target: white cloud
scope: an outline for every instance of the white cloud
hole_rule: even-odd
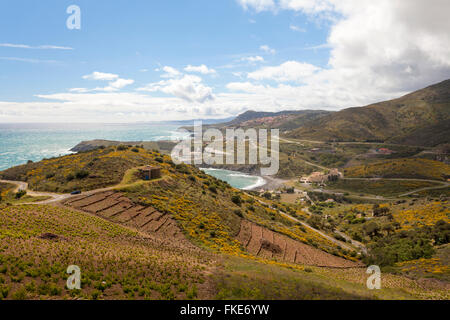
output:
[[[246,10],[250,9],[251,8],[258,12],[262,11],[271,10],[275,8],[275,4],[273,0],[237,0],[238,3]]]
[[[231,82],[233,83],[228,83],[226,86],[228,90],[235,91],[239,91],[251,93],[258,93],[263,92],[261,91],[267,88],[261,85],[256,85],[249,82]]]
[[[0,57],[0,60],[10,61],[23,62],[37,64],[61,64],[61,62],[56,60],[46,60],[30,58],[12,57]]]
[[[291,30],[298,32],[306,32],[306,29],[302,28],[298,26],[294,25],[291,24],[290,27]]]
[[[172,78],[177,77],[181,75],[182,75],[182,73],[176,69],[172,67],[168,66],[165,66],[161,69],[166,73],[161,76],[161,77],[166,78]]]
[[[194,72],[204,74],[215,74],[216,72],[217,71],[213,69],[209,69],[206,65],[203,64],[199,66],[195,66],[189,65],[187,66],[183,69],[187,72]]]
[[[260,45],[260,50],[264,51],[266,53],[271,54],[275,54],[276,52],[276,50],[271,48],[267,45],[262,45],[261,47]]]
[[[91,73],[91,74],[81,77],[86,80],[107,81],[109,82],[108,86],[104,87],[98,87],[93,89],[81,88],[73,88],[68,91],[73,92],[83,93],[97,91],[103,91],[110,92],[119,90],[125,87],[134,83],[134,80],[130,79],[125,79],[119,78],[119,75],[110,73],[96,72]]]
[[[139,91],[156,92],[161,92],[173,95],[179,98],[188,102],[204,103],[206,101],[214,99],[212,88],[204,85],[201,78],[197,76],[191,75],[184,75],[183,77],[175,79],[163,80],[156,83],[151,83],[144,87],[136,89]]]
[[[251,63],[262,62],[264,62],[264,58],[260,56],[248,56],[250,57],[245,57],[241,58],[241,61],[247,61]]]
[[[64,50],[73,50],[73,48],[71,47],[63,46],[49,45],[45,45],[33,46],[22,44],[21,44],[1,43],[0,42],[0,47],[16,48],[25,49],[45,49]]]
[[[273,80],[279,82],[295,81],[296,82],[305,82],[306,79],[321,69],[313,65],[307,63],[303,63],[295,61],[288,61],[278,66],[264,67],[256,71],[252,72],[248,74],[248,78],[256,80]]]
[[[287,9],[305,12],[303,13],[313,14],[326,11],[330,11],[334,9],[333,0],[279,0],[279,7],[283,9]],[[363,3],[366,0],[362,0]]]
[[[337,108],[347,107],[356,104],[362,105],[398,96],[405,93],[422,88],[431,84],[450,78],[450,38],[448,34],[450,23],[448,16],[450,9],[450,2],[445,0],[436,0],[431,7],[427,0],[380,0],[375,2],[370,0],[278,0],[274,7],[264,10],[290,10],[303,13],[313,19],[328,19],[330,28],[329,35],[326,43],[308,49],[330,48],[330,56],[327,68],[314,72],[309,76],[301,73],[306,70],[299,68],[297,78],[292,71],[290,76],[278,76],[285,74],[282,68],[259,70],[249,75],[250,79],[269,79],[271,75],[279,81],[296,78],[303,79],[304,85],[297,90],[308,95],[307,102],[314,95],[325,94],[317,88],[327,88],[327,95],[321,96],[324,105],[329,104]],[[343,95],[350,98],[344,103]]]
[[[165,68],[162,81],[150,84],[138,92],[108,92],[77,88],[69,92],[37,96],[44,101],[22,102],[0,102],[0,121],[49,121],[48,115],[52,114],[52,121],[96,121],[100,119],[104,121],[164,120],[211,116],[218,117],[234,115],[247,109],[262,110],[328,109],[333,110],[354,106],[359,106],[396,97],[416,89],[450,78],[450,20],[448,16],[450,5],[449,0],[435,0],[432,5],[426,0],[380,0],[376,2],[367,0],[280,0],[267,2],[249,1],[240,1],[241,5],[250,10],[289,10],[307,15],[311,19],[332,17],[327,24],[330,28],[326,43],[315,48],[330,48],[330,57],[326,67],[315,67],[299,59],[260,69],[248,74],[246,80],[226,84],[226,91],[212,94],[212,88],[198,77],[187,75],[173,68]],[[156,97],[156,91],[172,95],[168,97]],[[243,70],[233,69],[235,76],[242,75]],[[121,78],[117,76],[104,81],[114,82]],[[271,79],[277,84],[268,84]],[[238,67],[249,67],[243,63]]]
[[[120,77],[116,74],[107,73],[97,72],[93,72],[92,74],[86,75],[82,77],[84,79],[91,80],[110,81],[118,79]]]
[[[105,91],[112,91],[121,89],[125,87],[134,83],[134,80],[130,79],[122,79],[120,78],[110,83],[109,82],[109,86],[105,88]]]

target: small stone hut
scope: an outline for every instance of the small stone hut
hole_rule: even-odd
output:
[[[138,169],[138,174],[141,179],[146,180],[151,180],[161,178],[161,168],[159,167],[150,166],[146,166]]]

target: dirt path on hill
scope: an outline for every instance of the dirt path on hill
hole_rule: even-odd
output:
[[[12,192],[17,192],[22,190],[27,192],[27,195],[34,197],[50,197],[51,199],[46,200],[42,201],[27,203],[21,203],[21,205],[29,204],[40,205],[49,204],[62,201],[76,196],[77,195],[66,194],[62,194],[47,192],[41,192],[30,190],[28,186],[28,183],[20,181],[0,180],[1,183],[6,183],[16,185],[16,187]],[[84,195],[90,195],[99,192],[113,190],[116,186],[111,187],[103,188],[81,193]]]

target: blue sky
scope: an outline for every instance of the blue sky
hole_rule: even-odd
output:
[[[383,12],[371,17],[374,11],[355,4],[351,9],[332,0],[258,0],[122,1],[3,0],[0,5],[0,122],[29,121],[120,121],[180,119],[194,117],[226,117],[250,109],[268,110],[295,109],[337,109],[368,103],[395,96],[448,77],[449,63],[445,56],[449,50],[448,40],[441,40],[434,30],[429,30],[427,20],[411,26],[406,18],[402,21],[403,11],[422,8],[383,8],[396,16],[387,22],[389,29],[360,25],[366,19],[381,19]],[[441,42],[438,48],[427,49],[418,39],[406,39],[407,43],[398,43],[389,37],[401,37],[406,24],[408,28],[416,27],[430,34],[430,41]],[[81,8],[81,30],[68,30],[66,8],[74,4]],[[382,52],[376,52],[377,45],[383,45]],[[399,78],[411,77],[401,84]],[[409,53],[418,49],[420,54],[413,55]],[[352,0],[342,0],[349,5]]]

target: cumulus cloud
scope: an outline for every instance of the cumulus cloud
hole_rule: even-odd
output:
[[[125,79],[119,78],[119,75],[110,73],[96,72],[81,77],[86,80],[107,81],[110,83],[104,87],[97,87],[93,89],[81,88],[73,88],[68,91],[73,92],[83,93],[95,91],[105,91],[107,92],[116,91],[134,83],[134,80],[130,79]]]
[[[0,121],[47,120],[46,115],[51,114],[55,120],[89,119],[118,121],[179,119],[186,117],[212,116],[217,117],[234,115],[248,109],[263,110],[327,109],[332,110],[363,105],[392,98],[446,79],[450,78],[450,20],[448,16],[450,5],[449,0],[434,0],[432,6],[427,0],[380,0],[375,2],[371,0],[284,0],[264,1],[238,0],[243,8],[256,11],[271,10],[286,10],[305,15],[312,19],[329,19],[327,41],[314,49],[328,48],[330,53],[327,65],[320,67],[306,63],[299,58],[291,58],[276,65],[259,68],[247,74],[237,68],[233,74],[246,80],[228,83],[225,92],[215,92],[197,76],[184,74],[173,67],[163,67],[162,81],[149,84],[137,92],[107,91],[93,91],[83,88],[74,88],[69,92],[37,96],[44,101],[22,102],[0,102]],[[98,73],[89,74],[86,80],[99,80],[108,81],[108,87],[121,78],[117,75]],[[156,93],[164,93],[171,96],[158,97]],[[263,49],[264,53],[270,53],[270,47]],[[238,67],[249,67],[243,63]],[[115,113],[123,116],[114,118]]]
[[[195,66],[189,65],[184,68],[184,70],[187,72],[194,72],[204,74],[215,74],[216,72],[216,70],[208,68],[206,65],[203,64],[199,66]]]
[[[172,67],[168,66],[164,66],[162,69],[162,71],[166,72],[160,77],[167,78],[172,78],[180,76],[182,73],[176,69]],[[159,71],[158,68],[157,70]]]
[[[297,90],[309,95],[318,94],[318,87],[327,88],[328,97],[323,97],[323,105],[333,101],[329,96],[335,97],[333,105],[336,109],[350,106],[355,103],[366,104],[388,98],[392,98],[443,80],[450,78],[450,38],[447,33],[450,28],[450,19],[446,16],[450,9],[450,2],[445,0],[436,0],[432,6],[425,0],[412,1],[408,0],[381,0],[376,2],[369,0],[277,0],[273,7],[267,7],[263,10],[290,10],[321,19],[329,19],[330,27],[327,43],[312,48],[317,49],[326,48],[331,49],[327,69],[315,70],[310,66],[305,68],[299,67],[294,71],[285,70],[282,65],[259,70],[249,74],[250,80],[271,79],[278,81],[301,79],[306,84]],[[343,104],[340,98],[344,93],[353,98]],[[293,66],[302,64],[302,61],[292,62]],[[252,8],[261,11],[261,7],[256,6]],[[252,3],[247,3],[249,9]]]
[[[197,76],[191,75],[185,75],[180,78],[164,80],[154,83],[152,83],[144,87],[136,89],[139,91],[156,92],[161,92],[173,95],[179,98],[188,102],[204,103],[206,101],[214,99],[212,88],[204,85],[201,78]]]
[[[321,69],[311,64],[294,61],[288,61],[278,66],[264,67],[256,71],[248,73],[248,78],[256,80],[273,80],[279,82],[295,81],[296,82],[305,82],[307,77],[309,77],[319,70]]]

